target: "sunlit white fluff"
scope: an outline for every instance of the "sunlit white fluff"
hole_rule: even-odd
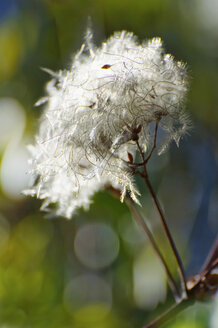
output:
[[[138,44],[136,37],[131,33],[124,31],[115,34],[97,49],[92,43],[90,32],[85,43],[74,57],[71,69],[54,73],[49,71],[53,77],[47,85],[47,96],[42,99],[41,103],[46,102],[45,110],[41,119],[40,128],[34,145],[30,146],[32,157],[32,173],[35,177],[35,185],[26,192],[44,200],[43,209],[47,208],[51,203],[57,203],[56,213],[70,218],[75,210],[80,207],[88,208],[93,194],[100,189],[110,185],[120,191],[122,201],[127,191],[136,202],[138,192],[134,185],[133,175],[127,164],[129,152],[135,158],[137,147],[133,137],[133,130],[140,126],[139,138],[138,142],[145,152],[151,145],[152,135],[150,126],[155,122],[159,122],[160,127],[165,131],[166,136],[159,148],[159,154],[163,151],[173,139],[178,143],[180,138],[187,130],[188,122],[183,110],[183,103],[187,88],[186,70],[184,64],[175,61],[172,56],[164,54],[161,39],[155,38],[142,44]]]

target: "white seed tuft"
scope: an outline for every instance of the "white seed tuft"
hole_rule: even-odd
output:
[[[30,148],[32,156],[32,173],[35,177],[35,185],[25,193],[44,199],[42,209],[46,210],[51,203],[57,203],[56,213],[70,218],[76,209],[80,207],[88,208],[94,193],[108,185],[120,190],[122,202],[127,192],[137,202],[138,192],[134,185],[133,176],[126,163],[129,152],[134,160],[137,149],[135,141],[135,132],[139,126],[138,143],[144,152],[151,147],[151,123],[158,122],[160,127],[166,132],[167,136],[159,149],[160,153],[166,149],[171,140],[175,140],[177,144],[188,128],[189,121],[183,110],[183,105],[187,87],[187,82],[185,65],[180,62],[176,62],[172,56],[164,54],[161,38],[155,38],[140,45],[134,35],[125,31],[116,33],[99,48],[95,48],[92,42],[92,37],[90,31],[86,34],[86,42],[75,56],[70,70],[55,72],[45,70],[52,75],[52,79],[47,85],[47,96],[36,104],[46,103],[44,113],[41,119],[40,128],[34,145]]]

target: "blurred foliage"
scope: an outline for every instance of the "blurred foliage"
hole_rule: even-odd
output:
[[[217,232],[217,159],[218,95],[217,91],[218,79],[217,69],[218,53],[218,22],[212,22],[213,0],[134,0],[2,0],[0,6],[0,194],[0,321],[1,327],[9,327],[106,328],[139,327],[159,314],[172,303],[172,295],[166,288],[166,280],[157,260],[141,231],[132,220],[127,208],[105,191],[95,196],[89,212],[80,211],[71,222],[61,218],[45,219],[46,215],[39,211],[40,202],[34,199],[27,199],[12,192],[14,182],[16,192],[26,181],[18,181],[15,177],[24,179],[26,157],[16,150],[26,146],[36,130],[41,109],[35,109],[33,105],[44,92],[44,85],[49,78],[39,67],[46,67],[56,70],[70,66],[71,57],[81,45],[89,17],[92,21],[95,42],[99,44],[116,30],[126,29],[134,32],[141,40],[159,35],[164,41],[167,51],[187,63],[190,79],[190,92],[188,96],[187,109],[191,114],[193,122],[192,134],[183,141],[179,150],[173,145],[168,153],[159,158],[155,155],[149,165],[152,180],[165,209],[169,224],[185,263],[188,276],[199,271]],[[197,304],[173,320],[167,327],[174,328],[191,328],[216,327],[213,301],[206,304]],[[148,194],[142,182],[138,181],[142,193],[143,212],[152,227],[159,244],[174,274],[178,278],[174,261]],[[86,226],[86,241],[90,247],[88,254],[82,242],[75,242]],[[103,243],[104,238],[118,241],[117,248],[112,255],[109,243]],[[90,263],[89,254],[97,264],[104,257],[104,267]],[[111,229],[109,234],[102,228],[102,224]],[[1,134],[4,126],[10,132]],[[12,103],[10,99],[16,99],[20,105]],[[12,182],[7,188],[11,176]],[[99,240],[98,233],[103,235]]]

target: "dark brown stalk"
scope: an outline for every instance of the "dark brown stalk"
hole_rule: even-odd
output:
[[[147,158],[144,157],[144,153],[142,152],[140,152],[142,159],[143,157],[143,162],[139,163],[134,163],[128,162],[128,164],[136,167],[144,166],[148,162],[152,155],[154,150],[155,150],[156,146],[157,135],[158,127],[158,122],[156,122],[154,136],[154,140],[153,145],[148,156],[147,157]],[[136,142],[138,147],[139,149],[139,145],[138,142]]]
[[[144,165],[148,162],[152,155],[152,154],[156,147],[157,134],[158,126],[158,122],[156,122],[154,136],[154,140],[152,148],[149,154],[145,160],[142,162],[144,162],[143,165]]]
[[[165,219],[164,214],[157,197],[150,182],[147,171],[146,165],[156,147],[156,143],[158,123],[156,123],[153,146],[147,158],[146,159],[137,139],[135,141],[141,156],[142,162],[140,163],[130,163],[134,168],[134,173],[137,174],[143,178],[147,186],[156,208],[158,212],[165,232],[169,242],[179,269],[183,291],[180,301],[175,304],[157,318],[142,328],[157,328],[168,322],[172,318],[192,304],[197,300],[204,300],[213,295],[217,292],[218,284],[218,276],[217,272],[218,262],[218,236],[216,239],[210,251],[200,274],[198,274],[187,281],[185,275],[183,265],[179,254]],[[169,284],[174,286],[172,287],[176,289],[176,295],[179,295],[177,287],[173,278],[164,260],[163,264],[169,279]],[[146,232],[147,228],[151,236],[151,242],[153,236],[141,217],[143,223],[139,222]],[[155,246],[158,250],[158,255],[161,261],[162,260],[162,256],[154,240]],[[138,170],[139,166],[143,167],[143,171]]]
[[[218,234],[213,244],[203,265],[201,270],[202,272],[206,272],[211,266],[211,264],[215,262],[218,258]]]
[[[179,254],[171,234],[170,232],[167,224],[161,207],[157,197],[153,189],[149,179],[147,173],[146,174],[144,177],[144,179],[148,188],[149,191],[154,202],[160,217],[164,230],[166,234],[171,247],[175,257],[177,264],[178,265],[182,283],[183,290],[185,291],[186,297],[187,295],[187,291],[185,274],[182,262]]]
[[[159,327],[164,324],[176,315],[185,309],[190,306],[196,301],[202,301],[206,300],[212,296],[216,294],[218,287],[218,274],[216,269],[218,268],[218,248],[217,239],[216,239],[209,253],[206,263],[203,267],[202,272],[191,278],[187,281],[188,291],[187,298],[183,298],[179,303],[175,304],[157,318],[142,328],[155,328]]]
[[[146,161],[145,156],[139,144],[138,140],[136,141],[142,160],[143,164],[144,162],[143,169],[144,173],[137,171],[136,170],[136,174],[138,174],[143,177],[144,180],[147,186],[158,212],[165,232],[171,247],[178,266],[181,278],[182,286],[184,293],[185,291],[185,295],[187,298],[187,291],[186,280],[183,265],[177,249],[171,234],[168,227],[161,207],[157,197],[153,189],[147,174]],[[154,138],[154,144],[153,148],[155,148],[156,141],[156,137],[157,131]]]
[[[144,220],[141,214],[138,210],[133,202],[131,198],[126,198],[126,203],[138,224],[140,225],[145,232],[156,254],[160,260],[165,269],[169,281],[169,285],[171,289],[176,300],[177,302],[180,297],[180,293],[173,277],[170,271],[169,270],[167,265],[156,243],[150,230]]]

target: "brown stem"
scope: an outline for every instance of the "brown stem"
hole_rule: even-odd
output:
[[[204,272],[208,270],[209,267],[210,269],[211,263],[213,263],[218,257],[218,235],[217,235],[215,240],[209,252],[201,271]]]
[[[189,306],[191,306],[194,302],[194,300],[187,299],[183,299],[178,303],[176,303],[172,306],[166,311],[157,318],[152,321],[143,327],[144,328],[157,328],[164,324],[171,319],[181,312]]]
[[[153,200],[158,211],[164,230],[166,234],[171,247],[175,257],[177,264],[179,268],[180,275],[181,277],[183,290],[185,291],[186,296],[187,298],[187,290],[185,274],[182,262],[179,254],[174,241],[170,232],[163,213],[162,209],[155,193],[153,189],[147,174],[146,174],[144,178],[145,181],[150,193]]]
[[[148,156],[144,161],[144,164],[146,164],[149,160],[152,155],[153,152],[156,147],[157,134],[158,126],[158,122],[156,122],[154,136],[154,140],[152,148]]]
[[[191,278],[187,283],[187,285],[192,284],[192,287],[188,291],[187,298],[182,298],[180,302],[171,306],[168,310],[152,321],[142,328],[155,328],[159,327],[164,324],[186,308],[194,303],[195,301],[200,300],[208,299],[208,297],[214,295],[217,290],[217,274],[212,271],[216,268],[218,264],[217,258],[210,266],[207,271],[196,275],[196,280]]]
[[[143,152],[140,146],[138,141],[136,141],[137,146],[139,150],[143,163],[144,163],[143,168],[144,173],[137,171],[136,172],[136,173],[142,175],[146,184],[153,200],[158,212],[165,232],[169,242],[175,258],[178,266],[179,267],[180,277],[181,275],[182,288],[185,293],[185,297],[187,297],[188,292],[187,290],[185,274],[182,262],[179,254],[167,224],[161,207],[157,197],[153,189],[149,179],[148,177],[147,170],[145,162],[145,157]]]
[[[144,220],[141,214],[137,209],[135,205],[131,199],[127,197],[126,202],[130,210],[138,224],[142,227],[146,234],[153,248],[161,262],[165,269],[166,273],[168,277],[168,282],[171,289],[176,300],[177,301],[180,297],[180,293],[173,277],[170,271],[169,270],[167,265],[156,243],[150,230]]]
[[[154,136],[154,140],[153,145],[151,149],[149,154],[145,160],[144,153],[142,152],[140,152],[142,159],[143,157],[143,162],[139,163],[136,163],[126,162],[128,165],[137,167],[144,166],[148,162],[152,155],[154,150],[155,150],[156,146],[157,135],[158,127],[158,122],[156,122]],[[139,147],[140,147],[138,142],[136,142],[139,149]]]

